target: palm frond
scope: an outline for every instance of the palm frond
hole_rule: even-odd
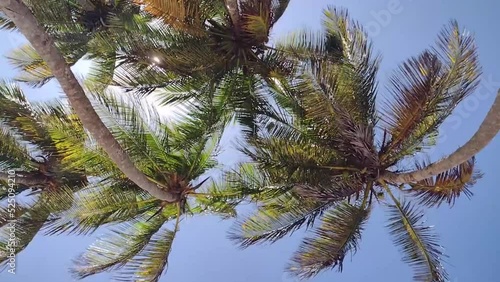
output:
[[[239,165],[238,169],[225,173],[224,178],[224,183],[228,188],[223,190],[234,191],[230,194],[236,193],[240,198],[240,195],[244,195],[248,196],[250,200],[257,201],[264,201],[276,198],[290,191],[293,187],[293,185],[278,185],[271,183],[269,174],[262,170],[258,169],[257,164],[247,163]],[[231,201],[231,198],[227,199]]]
[[[91,176],[99,176],[112,174],[121,175],[121,173],[116,166],[107,156],[86,131],[77,117],[67,106],[60,104],[52,104],[37,108],[41,120],[43,121],[45,129],[47,130],[54,147],[56,148],[60,163],[68,170],[77,170],[84,171]]]
[[[270,176],[273,183],[306,183],[310,185],[331,184],[331,177],[344,173],[343,170],[332,169],[336,167],[345,167],[345,163],[336,152],[325,147],[318,146],[308,140],[300,140],[295,142],[287,139],[272,138],[258,138],[252,139],[248,142],[254,147],[246,148],[242,148],[243,152],[255,162],[259,164],[260,169],[265,170]]]
[[[426,51],[416,58],[410,60],[402,65],[399,70],[391,79],[390,91],[394,97],[394,101],[387,106],[388,111],[383,114],[384,127],[391,136],[390,141],[383,145],[382,152],[385,164],[390,165],[404,157],[420,151],[429,145],[443,121],[449,116],[458,104],[475,90],[479,82],[479,77],[481,70],[479,66],[477,53],[473,38],[466,32],[459,29],[457,22],[452,22],[449,27],[444,29],[438,39],[438,47],[430,51]]]
[[[222,183],[213,182],[210,186],[205,189],[200,189],[200,193],[195,193],[196,201],[197,206],[193,209],[189,210],[194,214],[207,212],[222,216],[224,218],[236,217],[237,211],[236,207],[248,197],[260,193],[257,189],[254,190],[246,189],[236,183],[235,179],[228,175],[227,174]]]
[[[342,50],[339,42],[335,41],[336,37],[331,37],[329,41],[328,38],[324,31],[299,30],[301,31],[293,32],[278,41],[276,47],[278,50],[282,50],[293,55],[293,57],[314,61],[318,61],[323,59],[327,59],[333,62],[340,61],[342,55],[341,52]]]
[[[379,159],[377,150],[374,143],[375,131],[373,126],[370,124],[357,123],[352,114],[339,106],[335,105],[337,114],[335,119],[339,132],[335,140],[338,152],[339,151],[343,157],[347,159],[347,164],[362,169],[370,169],[372,173],[379,170]]]
[[[330,147],[335,147],[334,141],[339,138],[338,134],[342,132],[339,128],[338,120],[344,117],[339,115],[339,109],[343,109],[354,122],[368,128],[374,126],[375,118],[366,119],[366,109],[362,109],[357,105],[355,92],[356,82],[352,66],[344,64],[332,64],[325,60],[313,64],[311,67],[310,67],[296,76],[290,84],[289,93],[301,108],[300,112],[302,121],[307,128],[311,135],[313,133],[318,143],[322,143]]]
[[[342,132],[338,127],[338,109],[342,108],[348,113],[356,123],[368,128],[374,126],[377,120],[375,113],[376,76],[379,62],[378,56],[372,54],[372,47],[364,31],[360,25],[350,19],[347,11],[328,8],[325,12],[323,24],[325,31],[317,35],[309,32],[300,33],[289,40],[291,46],[279,45],[278,49],[290,48],[290,52],[301,58],[301,66],[289,85],[287,92],[296,100],[301,109],[302,118],[317,137],[318,141],[333,146],[332,141],[338,139],[337,133]]]
[[[89,70],[88,74],[86,76],[86,84],[90,83],[103,85],[101,87],[106,87],[113,84],[113,78],[116,66],[117,61],[116,60],[116,52],[106,52],[103,54],[98,54],[97,58],[93,58],[93,63]]]
[[[342,175],[333,177],[328,185],[321,185],[299,184],[295,184],[293,187],[293,191],[304,198],[321,202],[327,202],[340,201],[346,199],[353,195],[358,195],[363,189],[363,185],[361,181],[354,176],[350,175],[347,176]]]
[[[27,83],[32,86],[38,87],[46,84],[49,80],[53,78],[52,72],[48,66],[30,44],[27,44],[12,51],[7,57],[10,63],[16,68],[20,69],[21,73],[17,76],[16,80]]]
[[[146,247],[142,250],[140,254],[127,264],[126,268],[116,279],[120,281],[135,281],[137,278],[142,281],[148,281],[155,282],[159,281],[161,275],[165,272],[168,265],[168,261],[174,239],[179,229],[180,220],[178,218],[172,231],[165,228],[161,230],[150,239]]]
[[[130,222],[121,224],[113,230],[111,234],[104,238],[98,240],[91,246],[78,259],[74,261],[75,265],[72,271],[76,278],[81,279],[91,275],[103,272],[122,268],[143,250],[147,245],[153,236],[162,226],[166,222],[162,216],[156,216],[149,221],[141,220],[133,220]]]
[[[165,83],[172,74],[190,77],[209,75],[216,73],[225,68],[226,61],[221,61],[221,56],[215,52],[211,46],[206,43],[206,38],[192,37],[175,34],[170,36],[168,32],[167,35],[161,36],[158,41],[154,38],[149,40],[140,38],[124,39],[126,44],[122,48],[118,56],[120,66],[117,70],[117,73],[139,73],[138,79],[142,80],[146,84]],[[154,75],[158,78],[153,81],[149,81],[139,74],[142,71],[148,72],[150,76]]]
[[[220,84],[218,91],[214,94],[215,103],[222,107],[226,107],[234,112],[235,119],[239,124],[243,126],[245,131],[250,135],[254,134],[256,130],[256,125],[255,123],[260,110],[267,105],[266,97],[263,91],[265,91],[263,83],[260,79],[252,75],[246,75],[240,72],[233,72],[235,73],[228,74]]]
[[[322,215],[324,211],[334,205],[334,202],[316,202],[310,201],[308,202],[302,201],[292,196],[285,195],[260,207],[255,214],[242,220],[237,221],[232,229],[229,238],[237,243],[243,248],[253,245],[268,242],[273,243],[287,235],[291,234],[295,231],[299,229],[304,225],[308,228],[313,226],[316,219]]]
[[[474,92],[479,84],[479,78],[481,74],[481,69],[479,62],[478,54],[473,35],[467,30],[460,28],[457,21],[451,21],[449,25],[445,26],[438,37],[437,45],[433,50],[438,56],[443,63],[443,67],[444,73],[442,77],[442,87],[445,91],[446,100],[446,104],[453,107],[447,109],[448,116],[457,104]]]
[[[208,147],[212,146],[211,149],[215,150],[224,131],[225,126],[229,123],[231,116],[226,104],[216,98],[215,89],[211,86],[207,86],[188,101],[177,104],[185,109],[178,116],[178,122],[173,123],[168,128],[168,133],[171,138],[171,143],[172,149],[181,148],[190,148],[196,150],[200,150],[199,153],[205,151],[209,152]]]
[[[388,112],[384,114],[382,118],[391,137],[390,141],[382,147],[383,158],[387,160],[388,165],[399,158],[415,151],[415,146],[419,146],[426,136],[432,134],[440,123],[440,111],[442,111],[441,105],[443,97],[436,87],[442,73],[442,64],[434,54],[427,52],[423,52],[419,57],[411,59],[402,65],[397,73],[391,80],[391,92],[395,98],[394,102],[388,107]]]
[[[7,18],[3,12],[0,12],[0,30],[7,30],[12,31],[10,30],[15,30],[16,28],[15,24],[8,18]]]
[[[338,41],[342,42],[342,49],[344,61],[349,64],[352,68],[350,75],[353,81],[353,101],[351,102],[356,110],[355,117],[366,124],[375,124],[377,120],[375,110],[375,102],[377,87],[376,78],[379,66],[380,56],[373,53],[372,44],[360,24],[352,20],[346,10],[338,10],[329,8],[325,13],[325,18],[324,25],[328,35],[327,41]]]
[[[152,118],[151,122],[147,121],[148,116],[143,114],[140,104],[134,105],[116,94],[110,93],[102,93],[94,92],[97,89],[90,89],[93,93],[92,100],[97,113],[116,138],[127,151],[130,156],[145,173],[153,177],[155,172],[161,172],[168,168],[168,166],[162,169],[160,166],[170,159],[166,157],[165,147],[169,147],[161,141],[162,136],[157,135],[162,133],[156,128],[161,122],[159,115],[155,112],[149,113]]]
[[[368,218],[369,212],[359,207],[343,203],[338,206],[324,215],[322,225],[314,231],[314,236],[305,239],[294,256],[291,263],[288,268],[291,273],[302,278],[310,278],[316,275],[323,270],[338,266],[338,270],[342,272],[344,258],[349,253],[354,254],[357,250],[364,224]]]
[[[9,130],[0,127],[0,161],[6,169],[27,169],[27,170],[35,168],[29,147],[21,143],[16,136],[12,134]]]
[[[137,190],[136,186],[124,180],[120,181],[109,180],[102,183],[91,184],[75,195],[74,204],[59,216],[44,227],[45,233],[49,235],[63,234],[61,233],[84,235],[92,233],[100,227],[110,223],[114,224],[126,221],[139,216],[155,208],[160,206],[160,201],[150,197],[150,195]]]
[[[25,249],[42,227],[50,214],[40,202],[36,202],[29,206],[25,212],[16,215],[20,216],[14,219],[16,220],[0,228],[0,267],[8,261],[8,256],[11,252],[11,248],[17,254]],[[11,239],[11,232],[15,232],[15,238]]]
[[[38,114],[38,107],[29,102],[21,88],[17,84],[6,81],[0,81],[0,119],[10,129],[9,131],[14,133],[21,140],[38,146],[38,148],[50,152],[51,140],[42,124]]]
[[[431,228],[423,225],[422,219],[424,215],[418,211],[409,203],[404,202],[400,203],[392,194],[388,188],[386,190],[393,200],[394,205],[389,206],[389,211],[390,215],[388,227],[391,233],[394,237],[394,242],[404,253],[403,261],[414,268],[414,281],[423,281],[441,282],[448,281],[448,275],[442,264],[443,259],[445,255],[436,235],[432,233]]]
[[[288,0],[248,0],[240,2],[240,22],[243,29],[245,31],[249,34],[256,34],[256,30],[261,30],[260,34],[265,35],[264,41],[267,41],[268,32],[284,13],[290,1]],[[255,40],[260,37],[254,37]]]
[[[430,206],[439,206],[445,202],[450,205],[453,205],[458,197],[463,194],[470,199],[473,193],[469,189],[483,176],[475,167],[476,162],[474,157],[466,162],[459,165],[449,170],[439,174],[434,177],[410,184],[411,189],[405,191],[407,191],[418,198],[419,202],[423,205]],[[416,168],[421,169],[427,166],[426,162],[421,164],[417,164]]]

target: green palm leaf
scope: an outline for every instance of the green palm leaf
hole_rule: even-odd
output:
[[[26,169],[35,168],[31,154],[31,150],[26,145],[21,143],[11,132],[4,128],[0,128],[0,162],[5,169],[13,168],[22,168]]]
[[[16,79],[18,81],[24,82],[36,87],[41,86],[48,82],[53,76],[51,71],[48,66],[29,43],[11,52],[7,57],[10,63],[17,68],[21,70],[21,74],[18,75]]]
[[[73,233],[86,235],[94,232],[98,228],[107,224],[124,222],[147,212],[161,205],[158,199],[151,198],[149,194],[143,193],[134,185],[123,180],[114,182],[112,180],[89,185],[77,193],[74,205],[72,207],[60,214],[58,219],[51,222],[45,226],[45,233],[50,235],[66,233],[71,234]]]
[[[288,270],[292,273],[302,278],[309,278],[317,275],[320,271],[337,266],[339,271],[342,271],[344,258],[349,252],[353,254],[357,251],[363,226],[368,218],[369,212],[359,207],[343,203],[338,206],[334,209],[324,214],[322,225],[314,231],[314,236],[305,239],[294,256]]]
[[[15,30],[16,28],[15,24],[9,19],[1,12],[0,13],[0,30]]]
[[[122,273],[117,279],[121,281],[136,281],[137,278],[141,281],[148,281],[155,282],[159,281],[161,275],[165,272],[168,265],[168,260],[172,247],[173,241],[179,229],[179,220],[177,220],[173,231],[166,229],[160,230],[149,242],[142,252],[127,265],[127,270]]]
[[[245,248],[255,244],[259,244],[267,242],[273,243],[287,235],[288,235],[301,228],[304,224],[308,227],[312,227],[316,219],[322,215],[324,211],[331,207],[335,203],[329,202],[306,202],[290,196],[283,196],[261,207],[254,215],[242,220],[237,221],[232,229],[229,238],[238,243],[241,247]]]
[[[76,277],[81,279],[94,274],[115,269],[119,269],[125,267],[127,263],[131,262],[134,257],[144,250],[153,236],[162,226],[165,222],[165,218],[158,216],[149,221],[141,220],[132,221],[128,223],[124,223],[114,229],[112,233],[107,237],[99,240],[93,245],[88,248],[86,252],[79,257],[75,262],[75,266],[72,271]]]
[[[256,147],[252,148],[243,149],[245,154],[249,156],[254,161],[262,163],[261,168],[269,171],[282,172],[284,178],[292,178],[288,181],[295,182],[305,181],[311,184],[321,182],[328,179],[317,177],[323,175],[328,171],[325,167],[332,166],[340,166],[344,165],[338,159],[336,154],[326,148],[315,146],[309,142],[305,141],[294,142],[290,140],[274,138],[262,138],[250,140],[250,144]],[[280,181],[279,178],[273,181]]]
[[[47,107],[37,104],[33,104],[29,102],[19,85],[5,81],[0,81],[0,119],[7,127],[11,135],[14,135],[20,141],[22,140],[24,144],[36,145],[38,149],[42,150],[46,153],[53,153],[53,143],[46,129],[43,125],[42,115],[48,115],[61,116],[58,107]]]
[[[403,261],[414,268],[414,281],[421,281],[442,282],[447,281],[448,275],[443,266],[442,261],[445,256],[442,246],[438,242],[437,236],[431,232],[431,227],[422,225],[423,214],[415,209],[410,203],[401,203],[394,197],[390,191],[386,189],[395,203],[389,207],[390,216],[388,227],[391,233],[394,237],[394,243],[401,248],[404,253]]]
[[[322,101],[313,101],[303,106],[311,107],[310,112],[318,111],[317,116],[321,113],[332,114],[333,110],[319,108],[323,103],[327,105],[333,101],[349,109],[359,122],[372,124],[376,122],[375,109],[375,101],[376,85],[375,80],[378,68],[379,60],[378,56],[373,55],[371,44],[367,37],[366,33],[358,23],[350,19],[347,11],[330,7],[325,10],[323,23],[324,33],[315,34],[310,32],[303,32],[293,36],[283,44],[278,45],[279,49],[287,50],[300,57],[309,59],[305,64],[306,70],[312,73],[313,77],[305,76],[298,80],[295,87],[297,93],[309,93],[316,89],[316,93],[324,92],[324,97],[318,96]]]
[[[24,250],[30,243],[49,217],[50,213],[45,207],[39,199],[38,201],[26,208],[23,213],[20,213],[14,222],[14,229],[11,229],[12,225],[5,225],[0,228],[0,267],[8,261],[8,256],[11,252],[12,248],[16,254]],[[15,236],[14,240],[11,240],[11,232],[15,232]]]

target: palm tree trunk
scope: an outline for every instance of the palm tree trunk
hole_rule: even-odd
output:
[[[96,8],[95,7],[90,0],[77,0],[77,2],[81,7],[84,11],[92,11]]]
[[[20,0],[0,0],[0,8],[15,24],[21,32],[24,35],[47,64],[65,92],[72,107],[84,126],[96,140],[117,166],[127,177],[141,188],[157,198],[169,202],[174,202],[178,200],[178,196],[161,188],[156,184],[148,179],[141,171],[136,168],[133,162],[98,116],[80,84],[78,82],[64,58],[55,45],[53,40],[39,24],[27,6]]]
[[[20,172],[15,174],[15,176],[9,174],[4,172],[0,172],[0,180],[1,180],[8,183],[9,179],[14,179],[14,184],[17,185],[21,184],[22,185],[29,187],[33,187],[42,185],[47,184],[49,182],[47,178],[43,177],[39,174],[22,173]]]
[[[238,0],[224,0],[230,17],[233,24],[235,28],[239,28],[240,16],[239,9]]]
[[[495,100],[491,108],[477,131],[469,141],[449,156],[420,170],[406,173],[397,173],[387,172],[382,175],[383,180],[393,183],[408,183],[420,181],[431,177],[448,170],[470,159],[478,153],[491,142],[500,130],[500,88]]]

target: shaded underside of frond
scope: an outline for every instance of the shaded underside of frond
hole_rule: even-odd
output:
[[[167,123],[154,107],[138,99],[132,98],[126,98],[115,93],[101,93],[95,92],[92,97],[96,110],[105,124],[110,128],[111,132],[127,151],[132,158],[145,174],[161,182],[166,181],[169,174],[176,173],[191,180],[197,177],[206,169],[210,169],[215,163],[212,154],[218,141],[210,139],[215,135],[205,134],[211,131],[213,123],[204,116],[194,115],[178,122]],[[212,141],[215,146],[209,146]],[[208,110],[205,114],[212,114]]]
[[[324,147],[317,146],[313,142],[303,141],[296,141],[271,137],[269,138],[257,138],[250,140],[251,148],[244,148],[243,152],[259,165],[259,168],[265,171],[270,177],[270,181],[277,183],[306,183],[312,185],[331,182],[328,176],[335,176],[343,173],[341,168],[345,166],[344,162],[335,152]]]
[[[408,192],[416,196],[421,204],[428,206],[438,206],[445,202],[450,205],[453,205],[458,197],[463,194],[469,198],[474,194],[469,190],[483,175],[475,168],[476,162],[474,157],[466,162],[459,165],[449,170],[439,174],[434,177],[422,180],[417,183],[410,184],[411,188]],[[417,164],[416,168],[419,170],[427,166],[427,163]]]
[[[379,167],[379,160],[378,151],[375,145],[375,130],[373,125],[356,122],[355,117],[347,110],[337,105],[334,107],[336,110],[336,118],[332,121],[336,121],[338,133],[332,145],[336,147],[337,151],[346,159],[347,166],[354,167],[363,170],[367,170],[371,173],[378,173]]]
[[[5,172],[9,169],[27,169],[34,168],[34,165],[30,150],[26,144],[22,144],[14,134],[8,130],[4,128],[0,128],[0,162]]]
[[[302,278],[309,278],[317,275],[320,271],[337,266],[339,271],[342,271],[344,258],[349,252],[353,254],[357,251],[364,224],[368,217],[368,211],[361,208],[344,203],[329,211],[323,217],[322,225],[313,232],[313,236],[305,239],[294,256],[291,263],[288,267],[288,271]]]
[[[344,200],[354,195],[359,198],[359,193],[361,193],[363,188],[363,183],[358,179],[354,176],[342,176],[344,175],[332,178],[330,183],[326,185],[297,184],[293,185],[293,191],[299,195],[307,199],[323,202],[332,202]]]
[[[384,114],[382,119],[387,125],[391,139],[388,143],[383,145],[382,151],[385,155],[382,156],[389,166],[393,160],[394,161],[411,152],[416,148],[411,146],[420,145],[424,138],[435,130],[437,130],[436,126],[440,123],[439,118],[440,105],[443,101],[443,97],[436,87],[440,76],[442,75],[442,64],[434,54],[425,52],[418,57],[412,58],[401,66],[397,74],[391,79],[390,90],[395,98],[393,103],[388,105],[387,113]],[[417,138],[419,142],[416,143]]]
[[[249,43],[256,45],[267,42],[269,36],[270,30],[283,14],[287,7],[290,0],[247,0],[245,1],[241,1],[239,7],[240,18],[236,30],[240,29],[240,33],[239,36]]]

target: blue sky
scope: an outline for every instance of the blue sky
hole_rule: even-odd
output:
[[[443,125],[439,146],[431,154],[432,159],[437,159],[453,151],[470,138],[482,120],[493,101],[496,91],[500,86],[500,63],[498,59],[500,17],[498,13],[500,6],[499,1],[407,0],[392,1],[382,0],[339,0],[335,1],[313,0],[292,0],[288,10],[274,30],[273,35],[278,37],[301,27],[319,28],[322,8],[331,5],[347,8],[352,16],[367,27],[377,50],[382,52],[383,60],[380,75],[380,94],[384,95],[384,84],[388,74],[403,60],[418,53],[433,43],[439,30],[451,19],[457,19],[459,23],[475,34],[484,75],[483,82],[477,91],[457,109],[452,119]],[[485,176],[473,189],[474,195],[471,200],[460,198],[452,209],[446,206],[439,209],[429,210],[426,217],[429,224],[434,224],[449,257],[447,266],[452,282],[485,281],[500,281],[497,272],[500,267],[500,245],[496,242],[500,235],[500,206],[497,201],[500,197],[498,159],[500,155],[500,140],[498,136],[478,157],[478,164]],[[262,281],[277,282],[295,282],[282,273],[285,264],[300,242],[304,232],[299,232],[271,246],[260,246],[241,251],[234,246],[226,238],[226,233],[233,222],[211,217],[185,219],[174,244],[168,272],[160,281],[196,282],[205,281],[238,282]],[[398,282],[411,280],[412,273],[410,268],[401,262],[400,253],[393,245],[386,229],[386,214],[382,207],[377,206],[363,234],[360,249],[355,256],[346,258],[343,274],[332,271],[323,273],[310,281],[316,282],[339,281],[347,282],[368,281]],[[67,270],[73,258],[94,240],[90,237],[60,236],[56,237],[37,237],[27,250],[18,256],[18,273],[14,276],[5,272],[0,274],[0,281],[24,282],[32,281],[72,282]],[[52,85],[30,92],[30,97],[37,99],[47,99],[61,95],[59,89]],[[4,54],[20,41],[5,33],[1,33],[4,44],[0,45],[0,53]],[[14,73],[2,58],[0,77],[11,77]],[[109,275],[105,274],[83,280],[90,282],[109,281]],[[231,152],[226,152],[220,161],[231,162]]]

